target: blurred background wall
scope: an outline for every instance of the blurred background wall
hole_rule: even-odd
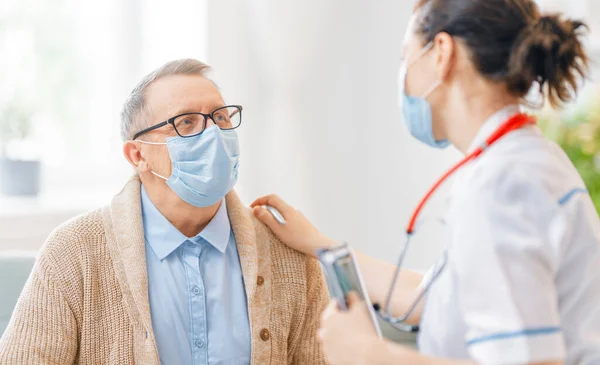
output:
[[[410,211],[429,184],[458,154],[454,151],[433,151],[413,140],[403,126],[397,99],[397,79],[403,34],[412,9],[411,1],[325,1],[226,0],[209,2],[208,14],[228,13],[231,25],[208,35],[208,56],[216,71],[216,78],[228,97],[247,106],[245,126],[240,130],[245,155],[239,188],[247,199],[275,191],[306,214],[327,234],[348,242],[380,258],[389,259],[398,253],[404,226]],[[423,269],[430,260],[428,252],[436,252],[438,244],[431,247],[415,247],[410,264]],[[219,18],[209,17],[209,30],[218,28]]]

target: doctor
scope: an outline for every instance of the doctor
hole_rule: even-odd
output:
[[[417,4],[405,39],[400,88],[404,117],[412,136],[433,147],[442,148],[452,144],[466,156],[456,169],[448,226],[446,264],[434,281],[403,269],[394,288],[394,296],[386,310],[398,316],[406,313],[422,288],[431,284],[425,300],[409,318],[407,322],[420,324],[419,343],[420,352],[377,338],[361,303],[352,298],[351,311],[341,313],[333,302],[323,315],[320,335],[330,364],[549,364],[600,364],[600,221],[582,180],[563,151],[543,137],[533,118],[521,113],[520,106],[531,87],[543,92],[547,101],[556,106],[572,100],[580,78],[587,72],[587,58],[580,36],[585,27],[582,23],[556,15],[541,15],[534,0],[419,0]],[[319,248],[335,245],[335,241],[324,236],[300,213],[275,196],[266,196],[253,203],[255,215],[264,222],[289,246],[311,256]],[[357,252],[358,259],[372,301],[384,304],[395,267]],[[261,205],[276,206],[289,223],[280,226]],[[412,221],[406,233],[413,234]]]

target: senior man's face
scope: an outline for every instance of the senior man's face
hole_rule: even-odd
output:
[[[142,120],[142,126],[148,127],[159,123],[177,115],[190,112],[198,112],[208,114],[220,107],[224,106],[223,98],[214,83],[202,76],[176,75],[160,79],[150,85],[146,92],[145,102],[148,111]],[[137,143],[141,159],[136,168],[144,184],[152,183],[165,185],[163,180],[149,173],[152,171],[167,178],[171,175],[172,167],[170,156],[166,145],[156,145]],[[160,128],[141,135],[138,139],[150,142],[165,142],[168,137],[177,137],[177,133],[170,123]],[[209,117],[206,127],[210,127],[214,123]]]

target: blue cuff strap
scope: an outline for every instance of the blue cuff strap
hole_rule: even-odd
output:
[[[587,194],[589,193],[587,189],[583,188],[574,188],[561,197],[558,202],[561,206],[566,204],[574,195],[579,194]]]
[[[497,333],[477,338],[467,341],[467,346],[470,346],[486,342],[493,341],[508,339],[516,337],[528,337],[542,335],[547,335],[557,333],[561,331],[560,327],[542,327],[544,328],[526,329],[522,330],[513,332],[509,332]]]

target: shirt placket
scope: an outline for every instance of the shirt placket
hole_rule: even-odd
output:
[[[205,289],[200,270],[200,259],[202,252],[202,246],[187,240],[184,250],[184,261],[188,267],[186,271],[188,290],[190,317],[190,335],[193,363],[195,365],[208,365],[207,338],[206,304],[205,295]]]

